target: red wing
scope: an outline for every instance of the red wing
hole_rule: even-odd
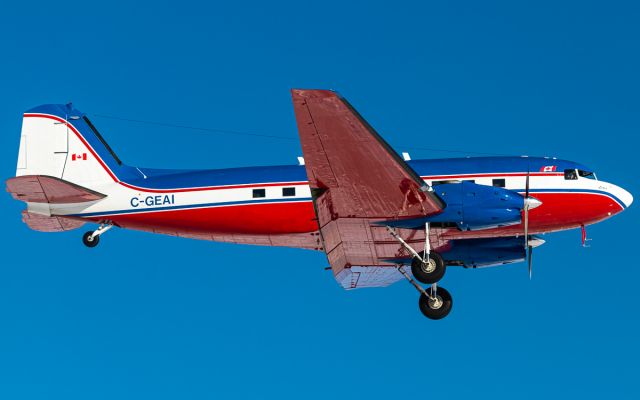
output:
[[[347,217],[376,218],[391,219],[432,214],[441,211],[443,205],[439,199],[426,190],[427,186],[420,178],[352,107],[346,100],[334,92],[322,90],[292,90],[293,103],[308,177],[313,189],[330,189],[332,198],[329,211],[330,218]]]
[[[308,177],[312,190],[324,248],[336,279],[345,288],[384,286],[402,278],[392,259],[408,257],[405,250],[387,233],[385,228],[372,223],[380,221],[423,216],[440,212],[444,206],[419,177],[353,108],[349,103],[334,92],[319,90],[292,90],[293,103]],[[424,234],[416,231],[405,231],[405,238],[417,247],[424,245]]]
[[[54,177],[39,175],[26,175],[7,179],[6,184],[6,190],[11,193],[15,199],[27,202],[60,204],[63,203],[78,203],[99,200],[106,196],[91,190]]]

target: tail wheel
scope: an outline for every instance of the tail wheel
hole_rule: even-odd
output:
[[[92,231],[88,231],[83,235],[82,240],[85,246],[92,248],[98,245],[100,237],[101,236],[96,236],[92,237],[92,236],[94,232]]]
[[[411,269],[413,275],[415,279],[422,283],[431,284],[438,282],[444,275],[446,271],[446,266],[441,256],[435,252],[431,252],[428,258],[423,254],[423,260],[421,260],[416,257],[412,260]]]
[[[452,308],[452,298],[450,294],[446,289],[439,287],[436,290],[435,297],[433,294],[433,287],[425,289],[428,295],[427,297],[423,292],[419,299],[419,307],[422,313],[428,318],[434,320],[438,320],[447,316],[450,312]]]

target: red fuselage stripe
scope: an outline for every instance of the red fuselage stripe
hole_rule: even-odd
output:
[[[314,232],[318,229],[313,205],[311,201],[286,203],[269,203],[159,211],[148,210],[142,213],[91,216],[86,218],[97,222],[108,218],[124,228],[142,229],[157,229],[179,233],[187,232],[266,235],[309,232]],[[532,234],[557,231],[592,224],[607,218],[624,210],[617,202],[605,195],[596,193],[536,193],[536,197],[542,201],[543,205],[530,211],[529,229]],[[476,231],[459,231],[455,229],[447,230],[447,236],[466,238],[475,237],[508,236],[522,234],[522,224],[512,226]]]
[[[523,176],[527,176],[527,172],[513,172],[515,173],[504,172],[500,173],[496,172],[497,173],[488,173],[466,174],[453,174],[449,175],[429,176],[421,176],[422,179],[434,180],[443,179],[462,179],[471,178],[494,177],[503,176],[508,177]],[[551,172],[532,172],[528,174],[531,176],[563,176],[563,173]]]
[[[143,188],[128,184],[121,181],[119,183],[124,186],[129,188],[146,192],[157,193],[172,193],[185,192],[204,191],[228,189],[260,187],[283,186],[293,186],[308,185],[308,182],[287,182],[265,183],[237,184],[239,185],[212,186],[208,187],[199,187],[175,189],[155,189]]]

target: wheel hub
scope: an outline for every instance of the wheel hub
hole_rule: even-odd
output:
[[[443,301],[441,297],[437,295],[436,296],[429,299],[428,303],[430,308],[435,310],[440,309],[443,305]]]
[[[421,265],[421,270],[426,273],[430,273],[434,272],[437,266],[435,260],[430,258],[427,260],[422,262]]]

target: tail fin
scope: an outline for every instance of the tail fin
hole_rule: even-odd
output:
[[[124,167],[119,159],[87,117],[81,112],[73,108],[71,104],[65,105],[44,105],[31,109],[24,114],[16,176],[31,175],[41,175],[54,177],[87,188],[95,188],[107,183],[119,181],[118,173]]]

